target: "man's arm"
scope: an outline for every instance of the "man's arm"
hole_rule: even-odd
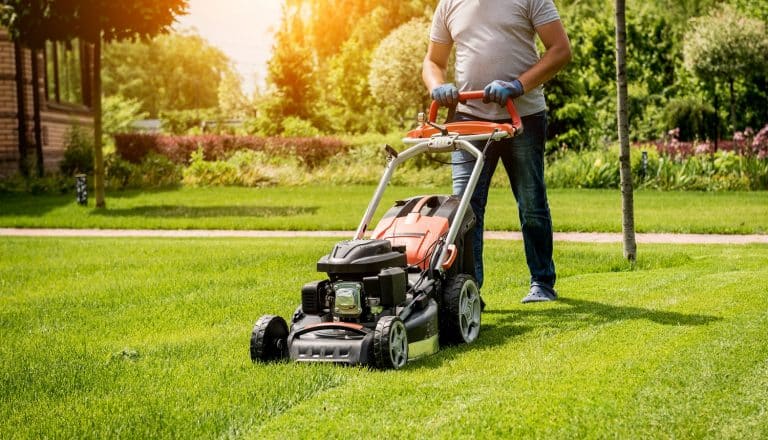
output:
[[[446,82],[446,71],[452,45],[430,41],[427,53],[424,59],[422,69],[422,78],[429,92],[442,85]]]
[[[545,47],[545,52],[541,59],[532,67],[518,78],[522,84],[525,91],[531,90],[549,80],[571,60],[571,53],[569,40],[565,30],[560,20],[556,20],[534,28]]]

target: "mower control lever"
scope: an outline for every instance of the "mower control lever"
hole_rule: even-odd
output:
[[[426,121],[427,124],[432,127],[440,131],[441,135],[444,136],[448,136],[449,132],[446,126],[437,124],[434,122],[430,121]]]

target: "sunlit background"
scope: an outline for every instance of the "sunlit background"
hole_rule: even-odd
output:
[[[257,84],[263,85],[266,75],[266,66],[270,56],[274,33],[279,24],[282,0],[189,0],[188,14],[179,18],[175,28],[179,30],[195,28],[200,35],[231,58],[243,80],[243,88],[249,95]]]

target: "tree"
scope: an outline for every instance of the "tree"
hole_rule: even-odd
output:
[[[315,94],[313,74],[315,70],[312,52],[305,37],[305,25],[301,19],[302,5],[293,5],[290,0],[283,9],[283,19],[275,37],[275,43],[272,57],[268,63],[268,81],[275,89],[281,104],[282,116],[294,116],[304,119],[308,118]]]
[[[368,82],[372,52],[385,36],[400,25],[415,17],[429,15],[437,0],[285,0],[282,21],[277,32],[267,80],[268,86],[274,91],[275,97],[264,97],[259,103],[258,109],[261,132],[270,132],[279,129],[273,119],[291,116],[297,116],[311,121],[313,125],[326,131],[353,132],[391,128],[381,126],[381,122],[387,120],[377,108],[381,103],[371,97]],[[428,38],[424,34],[420,39]]]
[[[413,19],[390,33],[373,52],[370,67],[369,82],[371,94],[376,98],[379,104],[389,109],[389,115],[402,121],[405,115],[415,118],[417,113],[424,110],[427,104],[427,94],[420,76],[421,65],[427,50],[428,41],[429,23],[422,19]]]
[[[106,205],[104,198],[104,169],[102,145],[101,63],[102,59],[102,41],[110,41],[136,37],[150,37],[168,30],[175,16],[185,12],[187,5],[187,0],[136,0],[127,2],[104,0],[4,0],[4,7],[0,16],[0,23],[8,29],[12,39],[35,49],[42,48],[46,40],[57,41],[66,41],[77,38],[93,44],[94,52],[93,104],[92,108],[94,115],[94,142],[95,188],[96,206],[103,209]]]
[[[230,59],[219,49],[213,46],[200,36],[191,32],[184,32],[157,36],[149,41],[127,41],[115,42],[105,46],[103,60],[103,87],[105,96],[120,95],[126,98],[138,100],[142,105],[142,110],[147,111],[151,117],[157,117],[161,112],[218,107],[218,91],[223,80],[235,75]]]
[[[242,118],[253,114],[253,104],[244,93],[242,87],[242,78],[234,71],[229,71],[223,75],[217,89],[219,109],[224,116],[230,118]]]
[[[750,82],[759,77],[765,78],[768,67],[768,39],[765,22],[743,16],[730,6],[726,5],[714,10],[709,15],[692,19],[690,23],[690,30],[686,33],[683,50],[685,66],[701,80],[711,85],[716,98],[717,81],[725,81],[728,85],[730,100],[730,118],[732,131],[737,129],[737,116],[734,83],[738,81]]]
[[[629,132],[627,96],[626,45],[626,39],[625,0],[615,0],[616,43],[617,112],[618,126],[618,133],[620,144],[620,180],[622,199],[622,224],[624,255],[632,264],[636,261],[636,247],[634,221],[633,194],[629,140]]]

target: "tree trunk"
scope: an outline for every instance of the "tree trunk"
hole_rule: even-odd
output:
[[[36,155],[36,159],[37,173],[40,178],[44,175],[44,163],[42,139],[41,107],[40,90],[40,74],[38,50],[33,48],[31,51],[31,64],[33,111],[34,135]]]
[[[717,92],[717,84],[713,82],[713,92],[714,102],[715,118],[714,116],[715,128],[714,153],[718,151],[718,144],[720,136],[719,125],[720,120],[719,117],[719,102]]]
[[[28,144],[26,118],[26,105],[24,79],[24,64],[23,49],[20,43],[16,41],[14,48],[16,73],[17,117],[19,160],[19,171],[22,176],[28,176],[29,172],[27,165]]]
[[[736,123],[735,101],[734,100],[734,81],[732,77],[729,80],[730,103],[731,129],[731,133],[733,133],[737,130]]]
[[[620,144],[620,182],[622,198],[622,225],[624,256],[631,263],[636,262],[636,246],[634,222],[633,195],[633,187],[631,169],[627,102],[626,43],[625,0],[616,0],[615,5],[616,11],[616,56],[617,90],[618,103],[617,108],[618,132]]]
[[[97,208],[106,208],[104,184],[105,175],[102,146],[102,92],[101,69],[102,44],[100,31],[95,39],[94,50],[94,69],[92,107],[94,115],[94,180],[96,204]]]

